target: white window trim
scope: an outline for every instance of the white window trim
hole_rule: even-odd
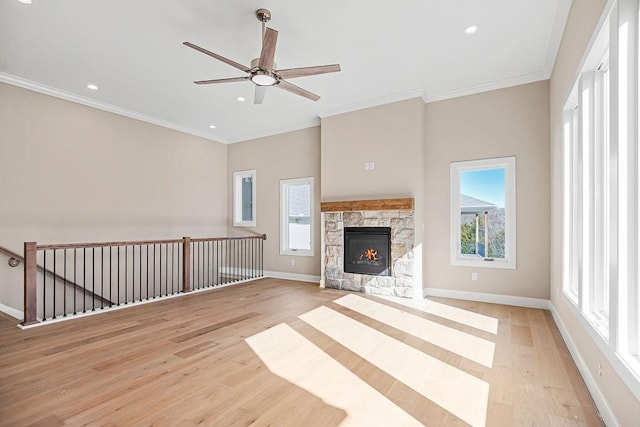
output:
[[[516,164],[515,157],[498,158],[456,162],[450,163],[450,259],[452,265],[486,268],[516,269]],[[505,259],[482,258],[472,259],[460,256],[460,229],[461,225],[460,216],[460,172],[483,169],[498,169],[505,168]]]
[[[588,54],[583,61],[574,89],[584,85],[582,78],[588,72],[599,78],[599,72],[609,70],[609,119],[608,162],[602,166],[606,177],[602,184],[597,184],[592,188],[596,199],[608,190],[595,204],[604,203],[604,212],[599,212],[605,220],[602,224],[604,236],[589,230],[605,249],[599,254],[597,242],[593,259],[600,260],[604,258],[609,280],[608,318],[599,305],[593,303],[594,282],[586,279],[581,271],[576,274],[571,272],[571,263],[581,259],[580,269],[589,268],[590,248],[582,252],[585,241],[582,237],[586,227],[582,223],[578,233],[566,228],[569,221],[582,222],[582,213],[573,211],[582,205],[586,193],[572,182],[571,171],[567,170],[567,162],[572,163],[571,168],[577,169],[575,157],[577,151],[575,147],[564,163],[564,242],[562,300],[566,304],[636,398],[640,399],[640,301],[638,280],[640,275],[637,260],[640,253],[640,215],[638,211],[640,180],[640,154],[637,149],[640,93],[638,85],[639,79],[639,0],[621,0],[611,3],[611,10],[605,9],[605,13],[587,50]],[[567,114],[580,100],[572,94],[565,105],[565,143],[570,139]],[[573,300],[570,290],[577,285],[581,298]],[[594,171],[579,176],[589,185]],[[608,61],[601,59],[608,48]],[[578,145],[585,143],[580,135]]]
[[[314,253],[315,240],[314,236],[315,232],[314,181],[314,177],[307,177],[303,178],[288,179],[280,181],[280,255],[302,256],[313,257]],[[310,199],[311,203],[310,212],[310,250],[298,249],[292,249],[288,247],[289,238],[288,233],[288,197],[287,188],[291,185],[299,185],[302,184],[309,184],[310,188]]]
[[[246,170],[242,171],[237,171],[233,172],[233,227],[256,227],[256,190],[257,186],[256,177],[256,170]],[[242,179],[252,177],[252,220],[248,221],[242,221],[242,188],[241,184]]]

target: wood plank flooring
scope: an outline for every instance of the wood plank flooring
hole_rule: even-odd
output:
[[[380,425],[595,426],[602,425],[591,398],[548,311],[438,298],[421,301],[385,299],[368,295],[319,288],[313,284],[273,279],[262,279],[248,283],[25,330],[17,329],[16,320],[0,313],[0,426],[154,425],[159,426],[303,426]]]

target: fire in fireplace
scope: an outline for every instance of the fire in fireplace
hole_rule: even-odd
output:
[[[391,231],[390,227],[344,227],[344,272],[362,274],[391,276],[390,259],[390,235]]]

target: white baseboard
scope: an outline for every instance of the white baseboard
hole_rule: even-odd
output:
[[[4,304],[0,304],[0,312],[2,312],[19,320],[21,320],[24,318],[23,313],[22,311],[13,308],[5,305]]]
[[[549,305],[553,318],[576,365],[591,395],[606,426],[610,427],[619,426],[619,423],[606,399],[599,388],[594,378],[588,368],[578,349],[560,318],[554,306],[550,303]]]
[[[430,296],[466,300],[516,306],[540,309],[549,309],[551,301],[547,300],[534,298],[514,296],[495,294],[473,292],[452,290],[431,288],[425,288],[424,291],[425,297]]]
[[[301,274],[284,272],[270,271],[264,271],[263,273],[265,277],[277,278],[282,279],[302,281],[316,283],[320,283],[321,278],[320,276]]]

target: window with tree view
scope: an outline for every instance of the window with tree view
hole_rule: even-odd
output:
[[[453,265],[481,265],[498,268],[515,268],[515,195],[513,190],[515,186],[515,157],[462,162],[451,163],[451,260]]]

